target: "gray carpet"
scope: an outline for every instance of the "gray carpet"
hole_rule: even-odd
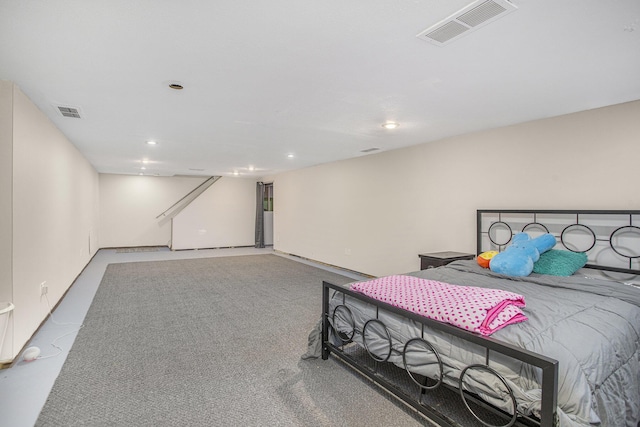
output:
[[[307,335],[321,315],[321,280],[344,284],[352,279],[274,255],[252,255],[220,258],[114,264],[109,265],[78,336],[36,424],[42,426],[215,426],[223,425],[264,426],[414,426],[423,423],[416,415],[385,395],[336,360],[300,360],[300,355],[306,352]]]

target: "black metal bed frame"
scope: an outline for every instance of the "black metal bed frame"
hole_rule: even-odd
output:
[[[450,387],[442,381],[442,363],[436,350],[425,337],[425,327],[438,330],[481,346],[485,352],[485,364],[468,365],[461,373],[457,389],[466,408],[485,427],[498,427],[481,419],[468,405],[467,400],[472,401],[493,412],[507,422],[501,427],[524,426],[556,427],[558,423],[557,410],[558,388],[558,361],[490,337],[486,337],[412,313],[328,282],[323,282],[322,315],[322,357],[325,361],[331,353],[432,421],[444,427],[457,427],[456,423],[437,410],[422,403],[422,394],[440,386]],[[510,215],[516,215],[515,224],[524,223],[520,231],[527,231],[532,228],[541,228],[543,232],[554,232],[542,222],[540,217],[557,215],[575,217],[575,222],[561,225],[562,230],[556,233],[564,247],[575,252],[588,252],[596,246],[596,242],[604,240],[600,231],[594,231],[598,226],[598,219],[604,216],[621,216],[628,219],[628,223],[616,226],[607,238],[609,246],[620,258],[628,260],[628,267],[590,263],[586,267],[602,270],[639,275],[640,269],[631,268],[640,258],[640,254],[630,254],[615,247],[614,236],[624,231],[640,235],[640,210],[626,211],[582,210],[477,210],[477,253],[492,249],[501,250],[508,244],[517,228],[504,219]],[[490,366],[492,351],[541,369],[542,370],[542,388],[540,420],[518,413],[515,397],[502,376]],[[393,348],[391,337],[385,325],[378,317],[381,310],[408,318],[422,325],[421,336],[408,340],[402,351],[405,368],[412,381],[419,386],[419,394],[415,396],[396,386],[378,372],[379,363],[385,363],[393,352],[400,352]],[[468,369],[483,369],[495,375],[506,388],[513,404],[513,414],[508,414],[484,402],[464,389],[463,379]],[[368,320],[361,330],[357,330],[352,318],[353,329],[350,335],[336,334],[342,345],[333,344],[329,334],[333,317],[340,307],[349,317],[351,313],[345,303],[346,296],[360,300],[376,307],[376,318]],[[422,384],[417,381],[409,370],[404,356],[410,343],[419,340],[435,354],[440,368],[440,377],[434,385],[427,385],[427,377]],[[370,322],[378,322],[386,332],[389,343],[388,353],[385,358],[370,352],[367,346],[365,332]],[[344,346],[349,343],[356,333],[361,334],[366,351],[374,361],[374,368],[366,366],[344,351]],[[562,237],[573,227],[578,227],[593,235],[593,245],[586,250],[577,250],[566,243]],[[509,235],[505,241],[495,242],[490,234],[494,223],[507,228]],[[330,291],[342,294],[343,304],[339,305],[330,313]],[[498,220],[488,225],[483,220],[497,214]],[[586,218],[596,218],[595,225],[591,226]],[[488,238],[490,242],[489,249],[482,243]],[[525,219],[531,214],[531,220]]]
[[[338,346],[334,345],[329,338],[330,318],[330,290],[361,300],[382,310],[400,315],[423,325],[422,337],[415,337],[428,343],[424,336],[424,327],[439,330],[479,345],[485,348],[485,365],[469,365],[469,369],[482,368],[487,369],[499,378],[514,399],[511,391],[501,376],[490,367],[490,352],[497,352],[542,369],[542,388],[541,419],[539,423],[529,417],[521,418],[514,407],[514,413],[503,426],[525,426],[538,425],[542,427],[552,427],[556,425],[558,361],[497,340],[490,337],[484,337],[453,326],[430,319],[401,309],[333,284],[323,281],[322,357],[325,361],[331,353],[344,361],[375,383],[380,384],[406,404],[423,414],[429,419],[444,427],[457,427],[443,414],[421,403],[421,395],[412,396],[385,379],[377,370],[364,366]],[[462,399],[473,416],[486,426],[494,426],[480,419],[469,407],[465,401],[468,399],[488,409],[493,409],[459,387]],[[440,379],[436,386],[420,385],[421,392],[446,385]],[[369,353],[376,363],[388,361],[389,355],[385,358]],[[364,331],[356,331],[355,326],[351,337],[356,333],[364,335]],[[350,341],[347,336],[342,343]],[[391,345],[388,352],[395,351]],[[464,376],[464,371],[460,378],[461,383]],[[501,414],[498,409],[495,414]],[[407,370],[412,379],[412,374]],[[342,305],[337,307],[347,307]]]

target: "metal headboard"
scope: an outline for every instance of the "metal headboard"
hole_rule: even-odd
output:
[[[513,235],[519,232],[526,232],[533,237],[549,232],[556,237],[557,245],[553,248],[586,253],[588,257],[586,268],[636,275],[640,275],[640,210],[484,210],[477,210],[477,253],[494,250],[503,251],[511,241]]]

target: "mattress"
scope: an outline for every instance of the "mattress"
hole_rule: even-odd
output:
[[[479,267],[475,261],[457,261],[447,266],[410,273],[414,276],[452,284],[507,290],[524,296],[526,306],[522,309],[529,320],[508,326],[494,333],[492,338],[547,356],[559,362],[558,385],[558,417],[562,427],[600,426],[605,427],[636,427],[640,421],[640,289],[631,285],[578,274],[568,277],[559,277],[534,274],[521,278],[507,277]],[[519,413],[539,417],[541,396],[541,373],[539,369],[493,352],[488,366],[499,372],[513,392]],[[440,331],[426,330],[424,337],[437,351],[441,359],[444,383],[457,387],[461,372],[470,364],[485,364],[487,354],[481,347]],[[338,293],[330,301],[330,313],[345,300],[357,331],[361,331],[366,321],[376,317],[383,322],[391,336],[393,349],[402,349],[406,342],[421,335],[421,324],[383,310],[376,313],[375,306]],[[466,388],[497,407],[512,413],[514,404],[503,391],[504,387],[490,371],[472,370],[467,375]],[[412,351],[407,362],[413,372],[435,379],[439,374],[439,363]],[[366,345],[370,352],[384,354],[389,345],[385,334],[378,335],[372,327],[373,335],[368,332]],[[350,335],[349,321],[340,321],[340,309],[333,324],[335,330]],[[390,353],[388,361],[404,368],[403,356],[398,350]],[[355,333],[352,340],[363,346],[362,334]]]

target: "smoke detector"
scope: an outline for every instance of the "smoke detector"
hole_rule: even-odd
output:
[[[479,0],[474,2],[418,34],[417,37],[428,42],[439,46],[443,46],[500,18],[518,9],[517,7],[507,0]]]

